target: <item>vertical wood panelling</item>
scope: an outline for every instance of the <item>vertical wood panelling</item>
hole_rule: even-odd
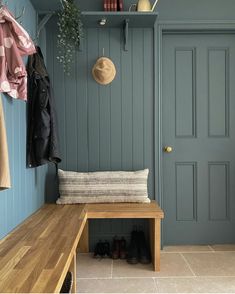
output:
[[[0,192],[0,239],[4,236],[16,226],[37,209],[44,203],[44,195],[45,179],[47,170],[47,166],[40,167],[36,169],[26,169],[26,103],[22,101],[12,99],[4,95],[2,95],[6,126],[8,143],[12,188],[8,190]],[[20,20],[25,28],[31,35],[34,39],[36,28],[36,13],[29,0],[27,0],[15,1],[10,1],[8,6],[11,11],[17,15],[21,13],[23,5],[26,8],[24,17]]]
[[[98,84],[94,82],[92,78],[91,71],[94,64],[99,56],[99,29],[88,29],[86,38],[87,38],[88,65],[88,145],[89,169],[90,171],[99,170],[100,164],[99,156],[100,154],[99,150],[100,146],[100,140],[99,142],[100,134],[100,115],[99,108],[100,110],[99,104],[100,100],[99,99],[99,88]]]
[[[88,65],[87,38],[83,43],[83,49],[81,52],[77,52],[77,82],[76,80],[77,86],[77,126],[74,126],[75,130],[77,127],[77,147],[78,145],[77,152],[78,156],[77,157],[77,170],[88,171],[89,160],[88,153],[89,152],[88,147],[88,131],[87,133],[88,127],[88,73],[89,75]],[[85,31],[85,36],[87,36],[87,31]],[[78,63],[79,60],[79,65]]]
[[[133,80],[132,69],[133,65],[132,52],[132,29],[129,32],[129,38],[130,42],[129,47],[129,51],[125,51],[121,50],[121,82],[122,88],[121,86],[122,108],[122,168],[125,170],[131,170],[133,167],[133,159],[132,155],[133,145],[133,109],[132,105],[133,97]],[[123,42],[121,39],[121,44],[123,49]]]
[[[140,169],[144,164],[143,154],[144,154],[143,147],[144,149],[144,129],[143,131],[144,126],[143,117],[144,103],[143,80],[143,67],[144,63],[143,48],[143,29],[133,29],[132,42],[133,42],[132,47],[132,55],[133,65],[132,69],[133,81],[133,152],[133,169]]]
[[[122,170],[122,101],[121,88],[122,88],[120,71],[121,73],[121,52],[122,48],[121,35],[121,31],[118,29],[110,29],[110,57],[113,61],[115,65],[116,69],[116,76],[114,80],[110,86],[110,101],[111,103],[110,108],[111,130],[111,139],[110,143],[111,153],[110,160],[111,158],[111,170]],[[110,224],[110,231],[108,227],[103,231],[109,232],[109,230],[112,235],[116,235],[115,231],[122,232],[124,233],[125,224],[123,220],[116,222],[112,219],[110,222],[106,222],[106,224]]]
[[[154,164],[153,160],[154,156],[154,134],[152,124],[154,120],[154,103],[153,94],[150,89],[153,89],[154,83],[154,75],[150,75],[149,72],[153,70],[153,39],[151,35],[152,34],[151,30],[144,29],[143,34],[144,34],[143,39],[143,55],[144,59],[143,70],[143,111],[144,121],[143,136],[144,144],[143,148],[144,152],[144,166],[150,168],[150,171],[148,184],[150,197],[154,199]]]
[[[90,28],[85,30],[85,37],[82,50],[77,52],[76,59],[71,76],[64,79],[61,66],[56,60],[56,56],[51,49],[47,51],[48,61],[54,59],[53,68],[50,67],[54,81],[60,125],[60,133],[62,144],[63,162],[59,167],[71,170],[85,171],[104,170],[128,170],[150,168],[149,195],[154,199],[153,164],[153,148],[153,33],[152,29],[130,29],[129,36],[129,51],[123,51],[123,38],[122,29],[96,29]],[[115,234],[127,236],[135,223],[146,228],[144,221],[120,220],[100,220],[91,222],[90,229],[92,238],[91,244],[101,238],[109,239]],[[104,55],[111,58],[115,65],[117,73],[115,79],[110,85],[104,86],[97,84],[92,77],[92,68],[97,59],[103,55],[104,47]],[[50,36],[56,36],[53,24],[48,27],[48,36],[47,40],[49,48],[53,47],[51,43],[56,41]],[[66,106],[63,105],[66,99]]]
[[[71,72],[70,76],[66,76],[65,79],[65,85],[66,83],[65,92],[65,117],[66,131],[65,129],[66,137],[66,142],[73,142],[73,144],[66,144],[66,166],[71,170],[77,170],[77,147],[78,149],[77,142],[78,142],[77,137],[77,128],[76,128],[78,120],[77,119],[77,98],[76,100],[77,94],[77,82],[76,84],[77,77],[77,73],[76,58],[75,61],[71,66]],[[69,120],[66,118],[70,117],[70,119]]]
[[[113,61],[116,67],[117,74],[115,79],[111,85],[111,97],[110,95],[111,103],[110,115],[111,117],[111,167],[113,170],[122,169],[122,102],[121,87],[122,89],[120,72],[121,60],[121,55],[120,57],[122,45],[120,41],[121,39],[121,33],[119,29],[111,29],[110,32],[111,36],[110,41],[110,57]]]
[[[216,137],[223,137],[229,135],[229,101],[228,94],[229,96],[228,81],[229,78],[228,73],[229,62],[228,59],[229,53],[228,49],[215,48],[208,50],[208,75],[209,79],[208,83],[209,91],[209,136]]]
[[[111,143],[110,145],[111,137],[111,118],[110,111],[111,105],[110,92],[111,90],[109,85],[105,87],[103,86],[99,86],[99,107],[100,123],[99,130],[100,128],[99,144],[100,170],[110,170],[111,166]],[[97,57],[102,55],[109,56],[110,52],[110,33],[108,30],[104,30],[100,29],[99,32],[99,53]]]

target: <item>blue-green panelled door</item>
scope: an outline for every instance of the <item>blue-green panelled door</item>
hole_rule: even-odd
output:
[[[229,34],[167,34],[163,38],[163,147],[170,146],[173,150],[163,150],[163,207],[165,211],[165,217],[163,231],[165,244],[194,244],[227,243],[235,241],[235,35]]]

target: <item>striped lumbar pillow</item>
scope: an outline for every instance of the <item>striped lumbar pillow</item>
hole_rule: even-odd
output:
[[[93,203],[120,202],[142,202],[149,203],[150,199],[148,198],[147,183],[149,170],[145,168],[145,170],[129,172],[123,171],[93,172],[84,173],[58,170],[59,180],[59,188],[60,198],[57,200],[57,204]]]

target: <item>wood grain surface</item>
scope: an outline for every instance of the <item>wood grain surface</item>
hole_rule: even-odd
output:
[[[76,268],[75,264],[76,250],[84,228],[88,218],[147,218],[159,220],[164,217],[163,213],[155,201],[149,204],[114,204],[64,205],[46,204],[7,236],[0,241],[0,293],[52,293],[59,292],[61,288],[67,272],[70,268],[74,274],[74,280],[76,280]],[[154,236],[157,250],[160,252],[160,233]],[[156,253],[157,260],[159,265],[153,267],[159,271],[160,267],[160,254]],[[88,242],[88,229],[85,230],[86,242]],[[72,292],[76,291],[75,284]],[[160,231],[160,226],[156,229]]]

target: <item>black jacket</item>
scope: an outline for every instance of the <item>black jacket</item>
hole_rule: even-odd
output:
[[[29,57],[27,66],[28,78],[28,121],[27,144],[27,163],[29,167],[36,167],[51,162],[58,163],[61,161],[60,157],[56,117],[56,113],[54,99],[52,93],[49,76],[45,65],[42,53],[38,46],[37,52]]]

